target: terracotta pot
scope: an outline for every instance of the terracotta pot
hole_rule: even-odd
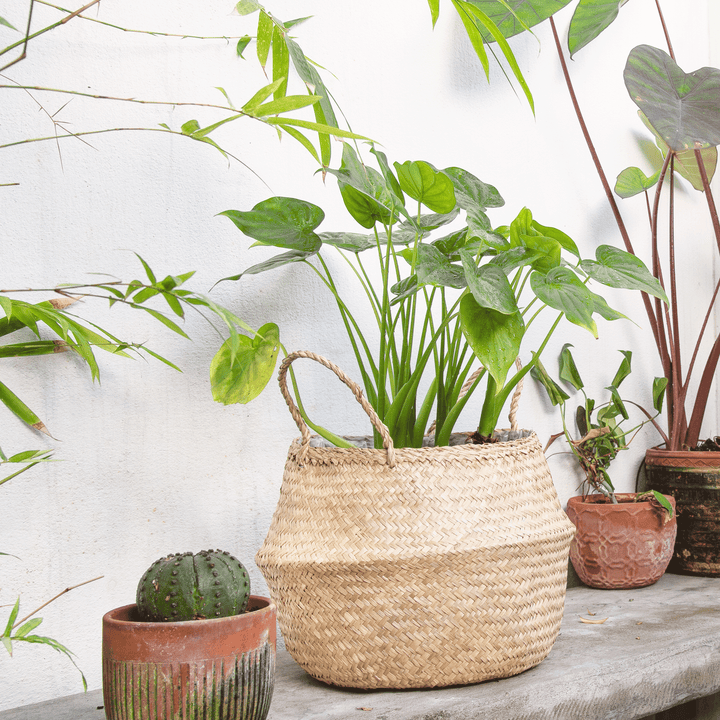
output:
[[[653,584],[663,575],[671,559],[677,530],[677,522],[674,513],[672,519],[665,523],[666,511],[649,502],[634,502],[635,494],[616,494],[619,504],[603,502],[605,496],[599,495],[573,497],[568,500],[567,514],[578,530],[570,549],[570,556],[573,566],[583,583],[591,587],[609,589],[627,589],[647,586]],[[669,497],[670,502],[675,505],[674,499]]]
[[[180,622],[145,622],[138,620],[136,604],[113,609],[103,617],[103,693],[107,720],[187,720],[205,718],[216,720],[264,720],[268,713],[274,685],[276,637],[276,606],[267,598],[251,595],[247,613],[223,618]]]
[[[669,567],[670,572],[716,577],[720,575],[720,453],[709,451],[670,451],[653,448],[647,451],[645,456],[647,484],[665,494],[674,496],[677,503],[678,533],[674,555]]]

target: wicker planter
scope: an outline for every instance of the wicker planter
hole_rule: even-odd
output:
[[[386,449],[316,447],[300,418],[303,441],[296,440],[290,448],[279,502],[267,537],[256,558],[278,607],[278,620],[288,651],[307,672],[326,683],[359,688],[410,688],[472,683],[518,674],[546,658],[560,630],[566,587],[568,550],[575,529],[562,511],[539,441],[533,432],[515,431],[505,443],[394,450],[385,430]]]
[[[647,485],[675,498],[677,505],[677,517],[678,529],[674,555],[669,567],[670,572],[716,577],[720,576],[720,453],[708,451],[670,451],[653,448],[647,451],[645,457]]]
[[[141,622],[137,617],[135,604],[114,609],[103,617],[103,694],[107,720],[198,720],[208,718],[215,720],[264,720],[268,715],[274,684],[276,628],[276,608],[268,598],[250,596],[248,613],[216,619],[179,622]]]
[[[672,557],[677,527],[676,516],[666,522],[666,511],[649,502],[634,502],[634,494],[617,494],[619,504],[606,503],[602,495],[579,496],[568,499],[567,514],[577,529],[577,533],[571,545],[570,558],[575,569],[582,582],[591,587],[609,589],[630,589],[653,584],[663,575]],[[674,499],[669,498],[674,507]]]

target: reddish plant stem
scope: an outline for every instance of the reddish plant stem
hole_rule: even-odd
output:
[[[705,365],[698,389],[685,440],[687,446],[692,447],[697,445],[710,391],[720,356],[720,336],[717,336]],[[720,221],[704,163],[700,150],[696,149],[695,154],[712,223],[717,245],[720,251]],[[720,282],[716,287],[708,312],[695,348],[696,354],[707,324],[710,313],[714,305],[720,286]]]
[[[628,233],[604,171],[601,164],[580,109],[568,69],[553,16],[549,18],[565,82],[584,138],[614,216],[627,251],[634,255],[635,253]],[[656,345],[662,358],[661,341],[658,329],[658,321],[655,315],[650,299],[646,293],[641,293],[646,312],[651,326]]]
[[[670,313],[672,320],[672,332],[671,347],[673,394],[675,405],[670,433],[671,445],[670,449],[675,450],[679,449],[680,440],[684,435],[687,422],[685,408],[685,400],[687,393],[687,382],[683,383],[682,374],[681,353],[678,310],[677,275],[676,268],[675,245],[674,210],[675,194],[674,171],[674,152],[669,152],[670,163],[669,168],[670,177],[669,188],[670,197],[669,202],[668,231],[668,255],[670,282]]]
[[[659,17],[667,44],[669,54],[674,61],[675,59],[674,52],[667,28],[662,11],[660,5],[659,0],[655,0],[656,5],[658,12]]]

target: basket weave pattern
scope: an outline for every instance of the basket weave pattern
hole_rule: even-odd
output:
[[[389,465],[386,450],[310,446],[304,441],[294,440],[287,459],[279,501],[268,535],[256,558],[278,609],[278,619],[288,652],[309,674],[327,683],[356,688],[414,688],[473,683],[517,674],[539,663],[548,654],[558,634],[564,606],[569,546],[575,531],[562,509],[536,434],[520,430],[518,440],[493,444],[394,450],[394,468]]]

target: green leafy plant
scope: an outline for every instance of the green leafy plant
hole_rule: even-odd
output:
[[[101,95],[65,88],[54,88],[11,82],[0,84],[0,91],[23,91],[34,94],[47,93],[89,98],[98,100],[161,106],[206,108],[216,111],[220,117],[208,125],[202,126],[195,118],[188,119],[175,130],[163,122],[154,127],[118,127],[89,130],[69,129],[56,113],[46,113],[56,132],[46,137],[26,138],[1,144],[0,149],[24,144],[90,136],[106,133],[144,131],[176,134],[214,147],[228,158],[240,160],[210,136],[220,128],[241,119],[253,120],[275,129],[280,139],[286,134],[304,147],[318,163],[326,167],[331,162],[332,138],[368,139],[340,127],[332,99],[316,66],[304,53],[297,41],[289,32],[308,18],[303,18],[282,22],[261,4],[247,0],[240,0],[235,9],[242,17],[258,12],[257,35],[236,38],[236,56],[245,59],[243,54],[251,41],[255,43],[257,60],[265,73],[271,67],[272,81],[258,90],[238,108],[225,88],[217,88],[223,99],[223,104],[162,101]],[[26,28],[22,38],[0,49],[0,58],[16,50],[19,54],[0,67],[1,72],[25,58],[31,41],[44,33],[62,28],[69,20],[77,18],[95,22],[100,22],[81,13],[97,3],[91,2],[74,11],[39,0],[29,0]],[[47,5],[62,14],[61,19],[31,33],[33,12],[36,4]],[[229,41],[227,37],[173,36],[167,33],[136,30],[101,22],[106,27],[124,32],[141,33],[151,37],[174,37],[184,39]],[[293,70],[301,81],[305,93],[287,94]],[[314,120],[308,120],[293,114],[305,108],[312,108]],[[0,17],[0,24],[15,30],[15,26],[7,19]]]
[[[17,619],[20,608],[20,598],[17,599],[9,615],[4,631],[0,636],[0,640],[11,657],[13,653],[13,643],[24,643],[45,645],[66,656],[76,668],[81,675],[83,687],[87,691],[87,683],[84,675],[75,662],[73,653],[65,646],[53,638],[38,635],[33,632],[43,622],[42,618],[34,617],[39,611],[65,594],[77,588],[100,579],[100,577],[66,588],[32,612],[19,620]]]
[[[638,107],[642,123],[651,134],[659,150],[657,164],[649,175],[634,166],[619,173],[614,191],[621,199],[644,194],[651,240],[650,266],[656,279],[667,291],[669,301],[666,306],[644,294],[642,298],[667,385],[667,431],[661,434],[668,450],[690,449],[697,446],[709,395],[720,359],[720,333],[709,339],[711,314],[716,305],[720,285],[710,286],[705,314],[695,330],[681,329],[682,299],[677,282],[677,264],[685,258],[694,263],[695,253],[680,251],[675,238],[675,182],[680,176],[705,195],[715,243],[720,250],[720,221],[710,185],[717,163],[717,147],[720,142],[720,69],[706,67],[687,74],[676,62],[669,32],[659,3],[655,0],[656,17],[665,35],[668,52],[646,45],[638,45],[629,54],[623,76],[629,95]],[[553,16],[560,9],[570,4],[571,0],[472,0],[497,26],[506,39],[549,19],[565,82],[581,129],[617,224],[625,249],[634,254],[634,245],[592,140],[575,93],[563,46]],[[597,2],[593,0],[577,0],[568,31],[567,51],[572,57],[599,36],[618,16],[624,3]],[[664,247],[660,240],[661,208],[665,199],[669,222]],[[689,362],[680,335],[696,338],[685,347],[690,347]],[[487,43],[494,38],[486,33],[482,36]],[[695,372],[701,372],[696,384]]]
[[[569,395],[547,372],[541,362],[537,362],[531,374],[545,389],[552,404],[560,407],[562,431],[551,436],[546,446],[546,450],[559,438],[564,437],[583,474],[583,495],[593,491],[603,495],[612,503],[617,504],[616,492],[609,471],[611,464],[620,452],[626,449],[639,430],[647,423],[651,423],[657,427],[655,420],[662,410],[664,387],[655,387],[653,397],[655,416],[637,404],[622,399],[619,390],[620,385],[631,373],[632,351],[620,351],[623,358],[611,382],[605,389],[609,395],[609,399],[601,403],[588,396],[571,351],[571,344],[564,344],[559,359],[559,377],[571,391],[580,392],[584,401],[576,407],[574,418],[580,437],[575,440],[567,418]],[[666,497],[656,491],[637,494],[636,501],[652,498],[666,510],[670,519],[674,510]],[[631,403],[645,415],[645,419],[627,428],[630,418],[627,407]]]
[[[662,288],[639,260],[625,252],[607,246],[599,247],[594,260],[582,259],[574,241],[559,229],[540,224],[525,207],[507,226],[492,226],[487,211],[505,204],[497,189],[458,167],[439,170],[423,160],[390,164],[383,153],[372,149],[378,170],[365,166],[349,144],[345,144],[341,168],[328,171],[336,177],[345,208],[365,232],[315,232],[325,217],[320,207],[298,199],[274,197],[257,204],[252,210],[222,212],[257,245],[283,248],[284,252],[225,279],[235,280],[291,264],[307,267],[321,279],[335,300],[360,369],[367,397],[399,446],[421,446],[434,409],[435,444],[446,445],[457,418],[484,377],[485,391],[477,429],[478,440],[492,437],[504,403],[523,376],[530,370],[563,318],[597,335],[596,314],[610,321],[623,317],[588,287],[591,281],[618,288],[638,288],[664,299]],[[248,399],[256,396],[265,384],[251,371],[231,393],[220,377],[212,377],[215,400],[237,403],[241,391]],[[360,289],[379,334],[378,346],[371,345],[369,332],[352,312],[346,299]],[[522,368],[511,372],[529,327],[545,318],[544,337]],[[351,267],[358,287],[340,289],[325,251],[336,253]],[[268,367],[261,355],[274,334],[260,340],[243,361]],[[467,394],[460,391],[473,374]],[[332,441],[343,445],[342,439],[332,435]]]

